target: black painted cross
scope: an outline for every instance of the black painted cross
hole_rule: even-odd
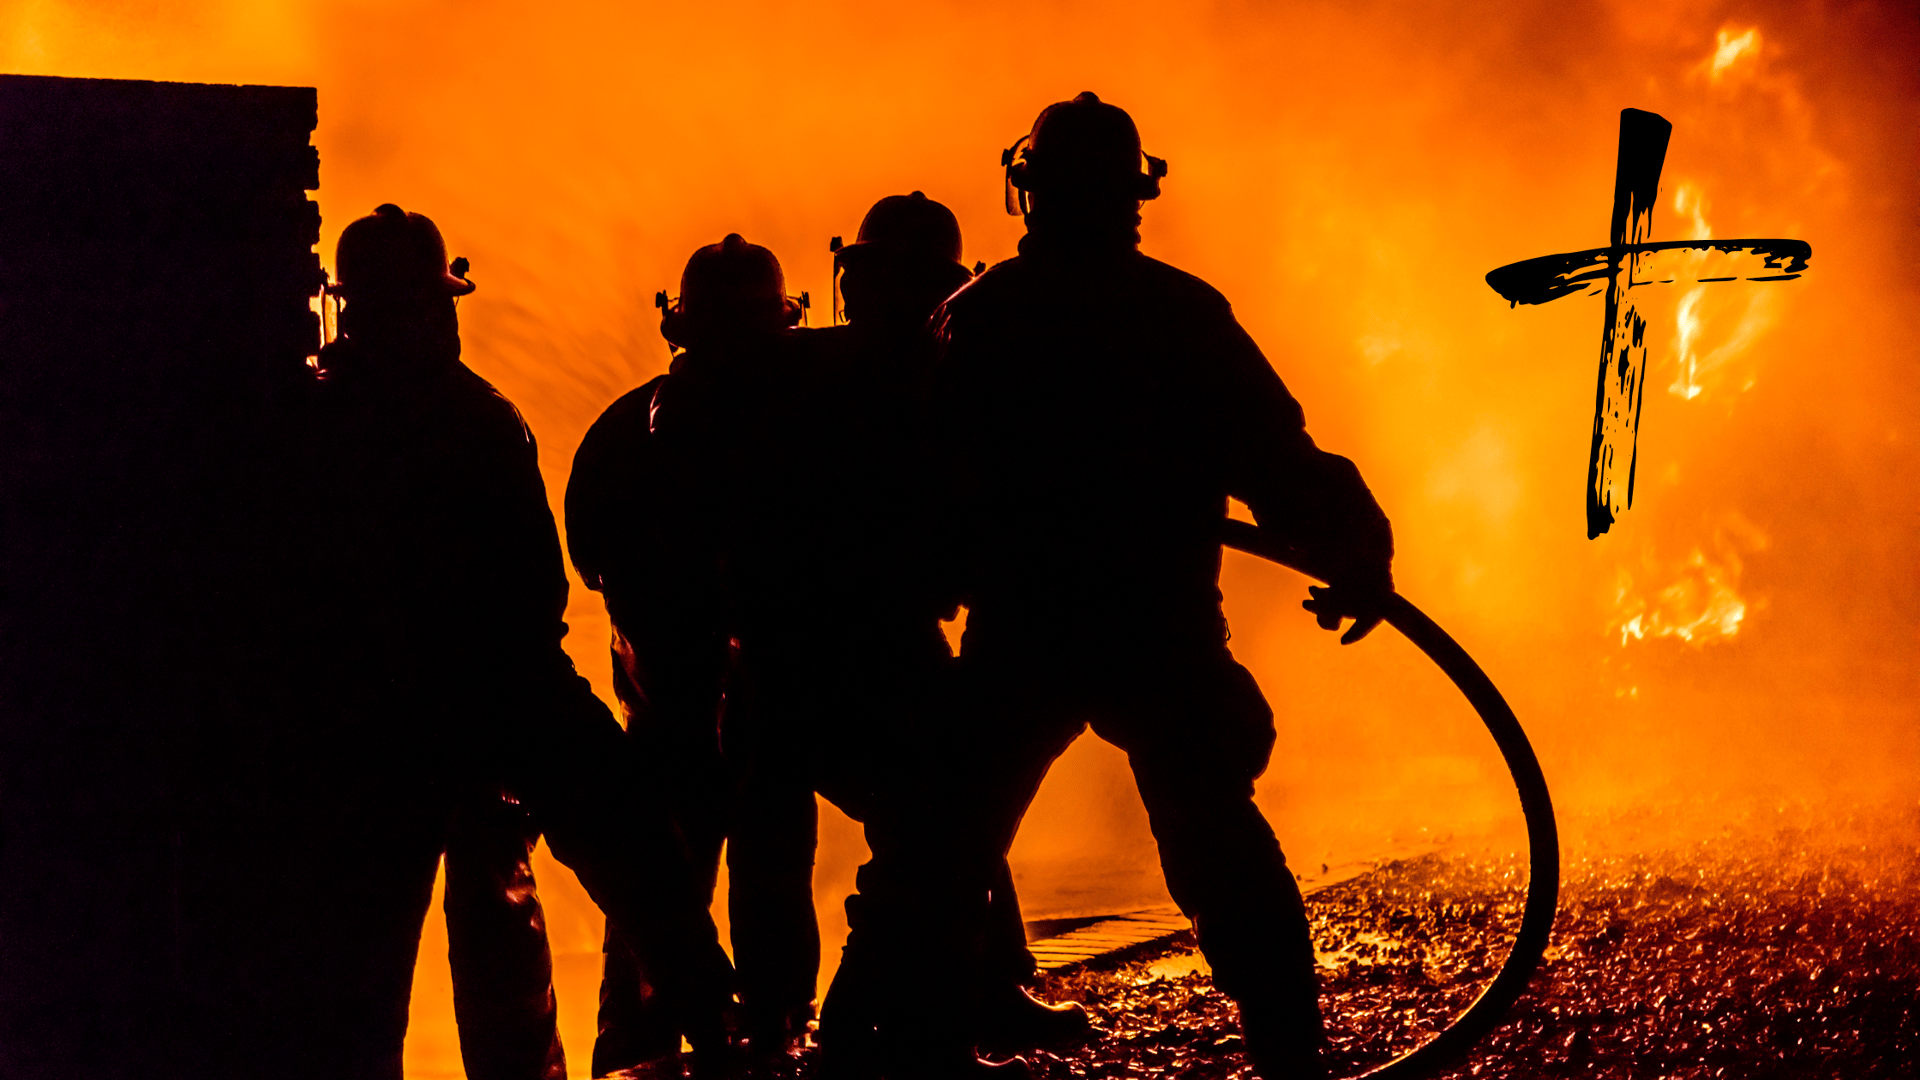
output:
[[[1485,275],[1489,284],[1512,304],[1540,304],[1574,292],[1597,291],[1604,280],[1606,304],[1587,490],[1587,518],[1589,539],[1607,531],[1622,510],[1631,506],[1637,465],[1637,438],[1646,370],[1645,320],[1640,314],[1629,290],[1643,285],[1672,283],[1682,273],[1694,282],[1781,281],[1797,278],[1811,260],[1811,246],[1799,240],[1753,239],[1652,242],[1647,239],[1672,125],[1656,114],[1630,108],[1622,110],[1610,247],[1541,257],[1501,267]],[[1688,253],[1685,259],[1659,258],[1665,252]],[[1709,262],[1700,257],[1712,252],[1722,257]],[[1619,473],[1622,459],[1626,462],[1624,484]]]

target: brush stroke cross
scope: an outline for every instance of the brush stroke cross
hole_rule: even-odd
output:
[[[1798,278],[1812,257],[1807,242],[1782,239],[1745,239],[1650,242],[1652,215],[1672,125],[1656,114],[1630,108],[1622,110],[1609,247],[1540,257],[1500,267],[1486,274],[1487,283],[1512,304],[1541,304],[1573,292],[1596,292],[1605,281],[1605,312],[1587,488],[1587,522],[1589,539],[1607,531],[1624,507],[1631,507],[1637,463],[1637,435],[1645,384],[1647,324],[1629,291],[1639,286],[1670,283],[1682,276],[1699,283],[1733,281],[1776,282]]]

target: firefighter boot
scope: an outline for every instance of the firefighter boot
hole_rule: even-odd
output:
[[[1025,986],[1008,984],[988,995],[980,1010],[979,1038],[982,1046],[1003,1051],[1015,1051],[1045,1047],[1060,1047],[1078,1044],[1093,1035],[1093,1027],[1086,1009],[1078,1002],[1052,1004],[1036,998]]]
[[[1249,999],[1238,1003],[1246,1055],[1260,1080],[1326,1080],[1328,1073],[1322,1054],[1325,1037],[1318,1007],[1304,1008],[1295,1003]]]

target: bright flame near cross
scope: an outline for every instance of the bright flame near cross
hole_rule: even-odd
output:
[[[1751,603],[1738,592],[1746,555],[1769,547],[1769,536],[1738,513],[1730,514],[1714,529],[1710,549],[1696,544],[1680,562],[1662,564],[1648,556],[1638,572],[1623,565],[1617,570],[1611,603],[1616,612],[1607,629],[1618,633],[1623,647],[1631,641],[1668,636],[1697,647],[1734,637],[1750,613],[1764,604]]]
[[[1811,258],[1811,246],[1802,241],[1777,239],[1649,241],[1652,214],[1672,125],[1657,114],[1629,108],[1622,111],[1610,247],[1542,257],[1500,267],[1486,274],[1488,284],[1513,304],[1540,304],[1577,291],[1596,291],[1605,280],[1606,305],[1587,492],[1588,538],[1606,532],[1622,510],[1631,506],[1637,469],[1637,438],[1647,359],[1645,323],[1629,291],[1635,286],[1687,279],[1702,284],[1739,280],[1768,282],[1796,279]],[[1683,302],[1683,323],[1693,310]]]
[[[1711,61],[1710,78],[1717,83],[1726,71],[1744,57],[1755,53],[1758,48],[1758,31],[1751,28],[1736,36],[1722,28],[1717,35],[1717,46]]]

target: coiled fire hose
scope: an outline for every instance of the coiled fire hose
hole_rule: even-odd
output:
[[[1457,642],[1410,602],[1396,593],[1389,599],[1384,619],[1432,660],[1460,690],[1495,740],[1518,790],[1529,842],[1529,878],[1522,922],[1511,949],[1495,978],[1465,1011],[1433,1039],[1402,1056],[1360,1075],[1365,1077],[1404,1080],[1432,1076],[1458,1060],[1495,1028],[1523,992],[1543,956],[1557,909],[1559,877],[1559,841],[1550,795],[1538,760],[1513,711],[1484,672]],[[1288,548],[1271,540],[1250,522],[1224,521],[1223,542],[1228,546],[1314,576]]]

